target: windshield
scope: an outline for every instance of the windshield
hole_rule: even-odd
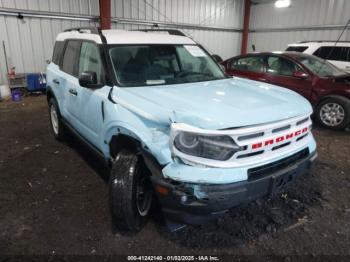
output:
[[[321,76],[321,77],[336,76],[343,75],[346,73],[334,66],[330,63],[325,60],[316,57],[306,56],[295,57],[298,60],[311,71],[315,74]]]
[[[132,45],[128,46],[122,45],[115,45],[110,48],[109,52],[119,84],[123,86],[134,86],[157,85],[176,84],[216,80],[226,78],[223,72],[219,67],[206,52],[196,45]]]

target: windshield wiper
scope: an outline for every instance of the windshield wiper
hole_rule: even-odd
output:
[[[179,72],[176,76],[177,77],[184,77],[192,75],[199,75],[197,76],[201,75],[209,77],[213,77],[212,75],[200,72],[186,71],[181,71],[183,72]]]

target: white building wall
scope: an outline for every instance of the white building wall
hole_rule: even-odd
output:
[[[235,28],[242,28],[243,0],[112,0],[112,17],[169,22],[184,23]],[[34,18],[24,17],[24,23],[15,17],[0,15],[0,42],[5,42],[9,66],[15,66],[18,73],[24,73],[45,71],[46,60],[51,58],[55,38],[58,33],[68,28],[83,26],[98,26],[95,22],[76,21],[42,18]],[[63,13],[99,16],[99,0],[0,0],[0,8],[13,8],[40,11],[47,11]],[[241,33],[211,30],[198,30],[186,29],[185,32],[212,52],[221,55],[224,59],[238,54],[240,49]],[[6,69],[3,49],[0,43],[0,84],[6,82]],[[139,26],[118,24],[112,23],[113,28],[137,29]]]
[[[350,17],[350,0],[292,0],[292,4],[290,8],[275,9],[273,2],[266,4],[253,5],[251,11],[250,30],[260,29],[286,28],[316,26],[345,25]],[[274,32],[259,32],[251,33],[249,37],[249,51],[252,51],[252,44],[256,45],[256,51],[278,51],[285,50],[287,44],[305,40],[337,40],[342,30],[298,30],[296,31]],[[341,40],[346,40],[350,41],[350,31],[348,28],[345,32]]]

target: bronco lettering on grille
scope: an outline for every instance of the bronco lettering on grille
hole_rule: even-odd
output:
[[[283,142],[291,139],[294,137],[300,136],[300,135],[305,133],[308,131],[308,127],[304,127],[306,128],[301,129],[289,134],[281,136],[271,139],[256,143],[252,144],[252,149],[260,149],[263,147],[274,144]]]

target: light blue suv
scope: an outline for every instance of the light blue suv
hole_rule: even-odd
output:
[[[52,62],[47,66],[47,96],[53,133],[58,140],[63,139],[68,128],[111,166],[109,186],[111,211],[114,224],[118,229],[136,232],[141,230],[153,201],[160,203],[165,219],[170,225],[191,224],[201,224],[226,212],[233,207],[261,197],[274,195],[296,178],[307,173],[316,156],[316,145],[311,130],[311,118],[312,108],[308,101],[296,93],[276,86],[244,79],[227,77],[208,52],[190,38],[175,30],[154,30],[142,31],[100,30],[92,28],[77,28],[64,31],[57,36]]]

